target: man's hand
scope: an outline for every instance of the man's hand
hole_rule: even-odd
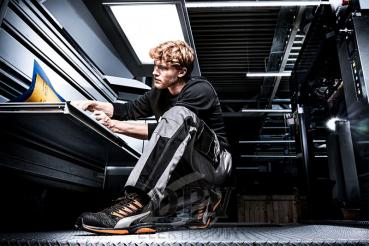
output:
[[[103,111],[99,111],[97,110],[93,112],[93,116],[98,122],[107,127],[111,129],[113,128],[113,122],[116,120],[111,120],[111,118],[106,115]]]
[[[83,100],[85,101],[71,101],[71,104],[76,107],[82,110],[87,111],[93,112],[96,111],[100,111],[104,112],[107,116],[111,118],[113,116],[114,108],[112,104],[107,102],[103,102],[87,100]]]
[[[147,124],[143,123],[137,123],[114,120],[113,120],[109,117],[102,111],[94,111],[93,114],[94,118],[103,125],[110,129],[113,132],[122,134],[139,139],[146,140],[148,139],[148,128]]]

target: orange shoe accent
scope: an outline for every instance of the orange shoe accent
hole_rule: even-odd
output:
[[[121,218],[125,217],[123,215],[117,212],[112,212],[111,215],[113,215],[117,217]]]
[[[216,204],[214,204],[212,213],[213,212],[214,212],[218,206],[219,206],[222,199],[219,199]]]
[[[205,223],[207,224],[191,227],[194,229],[207,229],[209,226],[211,222],[211,218],[209,218],[207,222]]]
[[[99,229],[92,227],[84,225],[83,224],[83,228],[91,232],[105,234],[109,234],[124,235],[129,234],[129,231],[127,230],[123,230],[125,229],[121,230],[117,229],[118,230],[106,229]]]
[[[151,228],[142,228],[138,229],[135,233],[137,234],[152,233],[156,233],[156,230]]]

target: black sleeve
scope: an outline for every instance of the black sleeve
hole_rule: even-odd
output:
[[[125,103],[126,104],[120,103],[113,103],[114,110],[112,119],[123,120],[136,120],[142,118],[148,117],[153,115],[153,113],[150,102],[150,98],[152,94],[152,90],[150,90],[143,95],[136,99],[136,100]]]
[[[216,95],[213,89],[209,84],[205,83],[198,83],[194,84],[185,90],[181,95],[176,104],[176,106],[183,106],[189,109],[193,112],[198,115],[200,111],[204,112],[212,107],[213,107],[214,103],[216,103]]]
[[[158,124],[159,123],[148,123],[148,139],[150,139],[152,135],[153,131],[154,131]]]

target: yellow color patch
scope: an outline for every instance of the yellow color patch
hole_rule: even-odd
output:
[[[61,102],[61,101],[57,96],[55,93],[46,82],[38,73],[36,76],[36,80],[34,89],[31,95],[26,100],[26,102]]]

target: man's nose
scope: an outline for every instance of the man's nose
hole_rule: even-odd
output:
[[[159,70],[158,66],[154,66],[154,70],[152,72],[153,75],[158,75],[159,77],[160,73],[160,68]]]
[[[152,73],[154,75],[159,75],[157,67],[155,66]]]

